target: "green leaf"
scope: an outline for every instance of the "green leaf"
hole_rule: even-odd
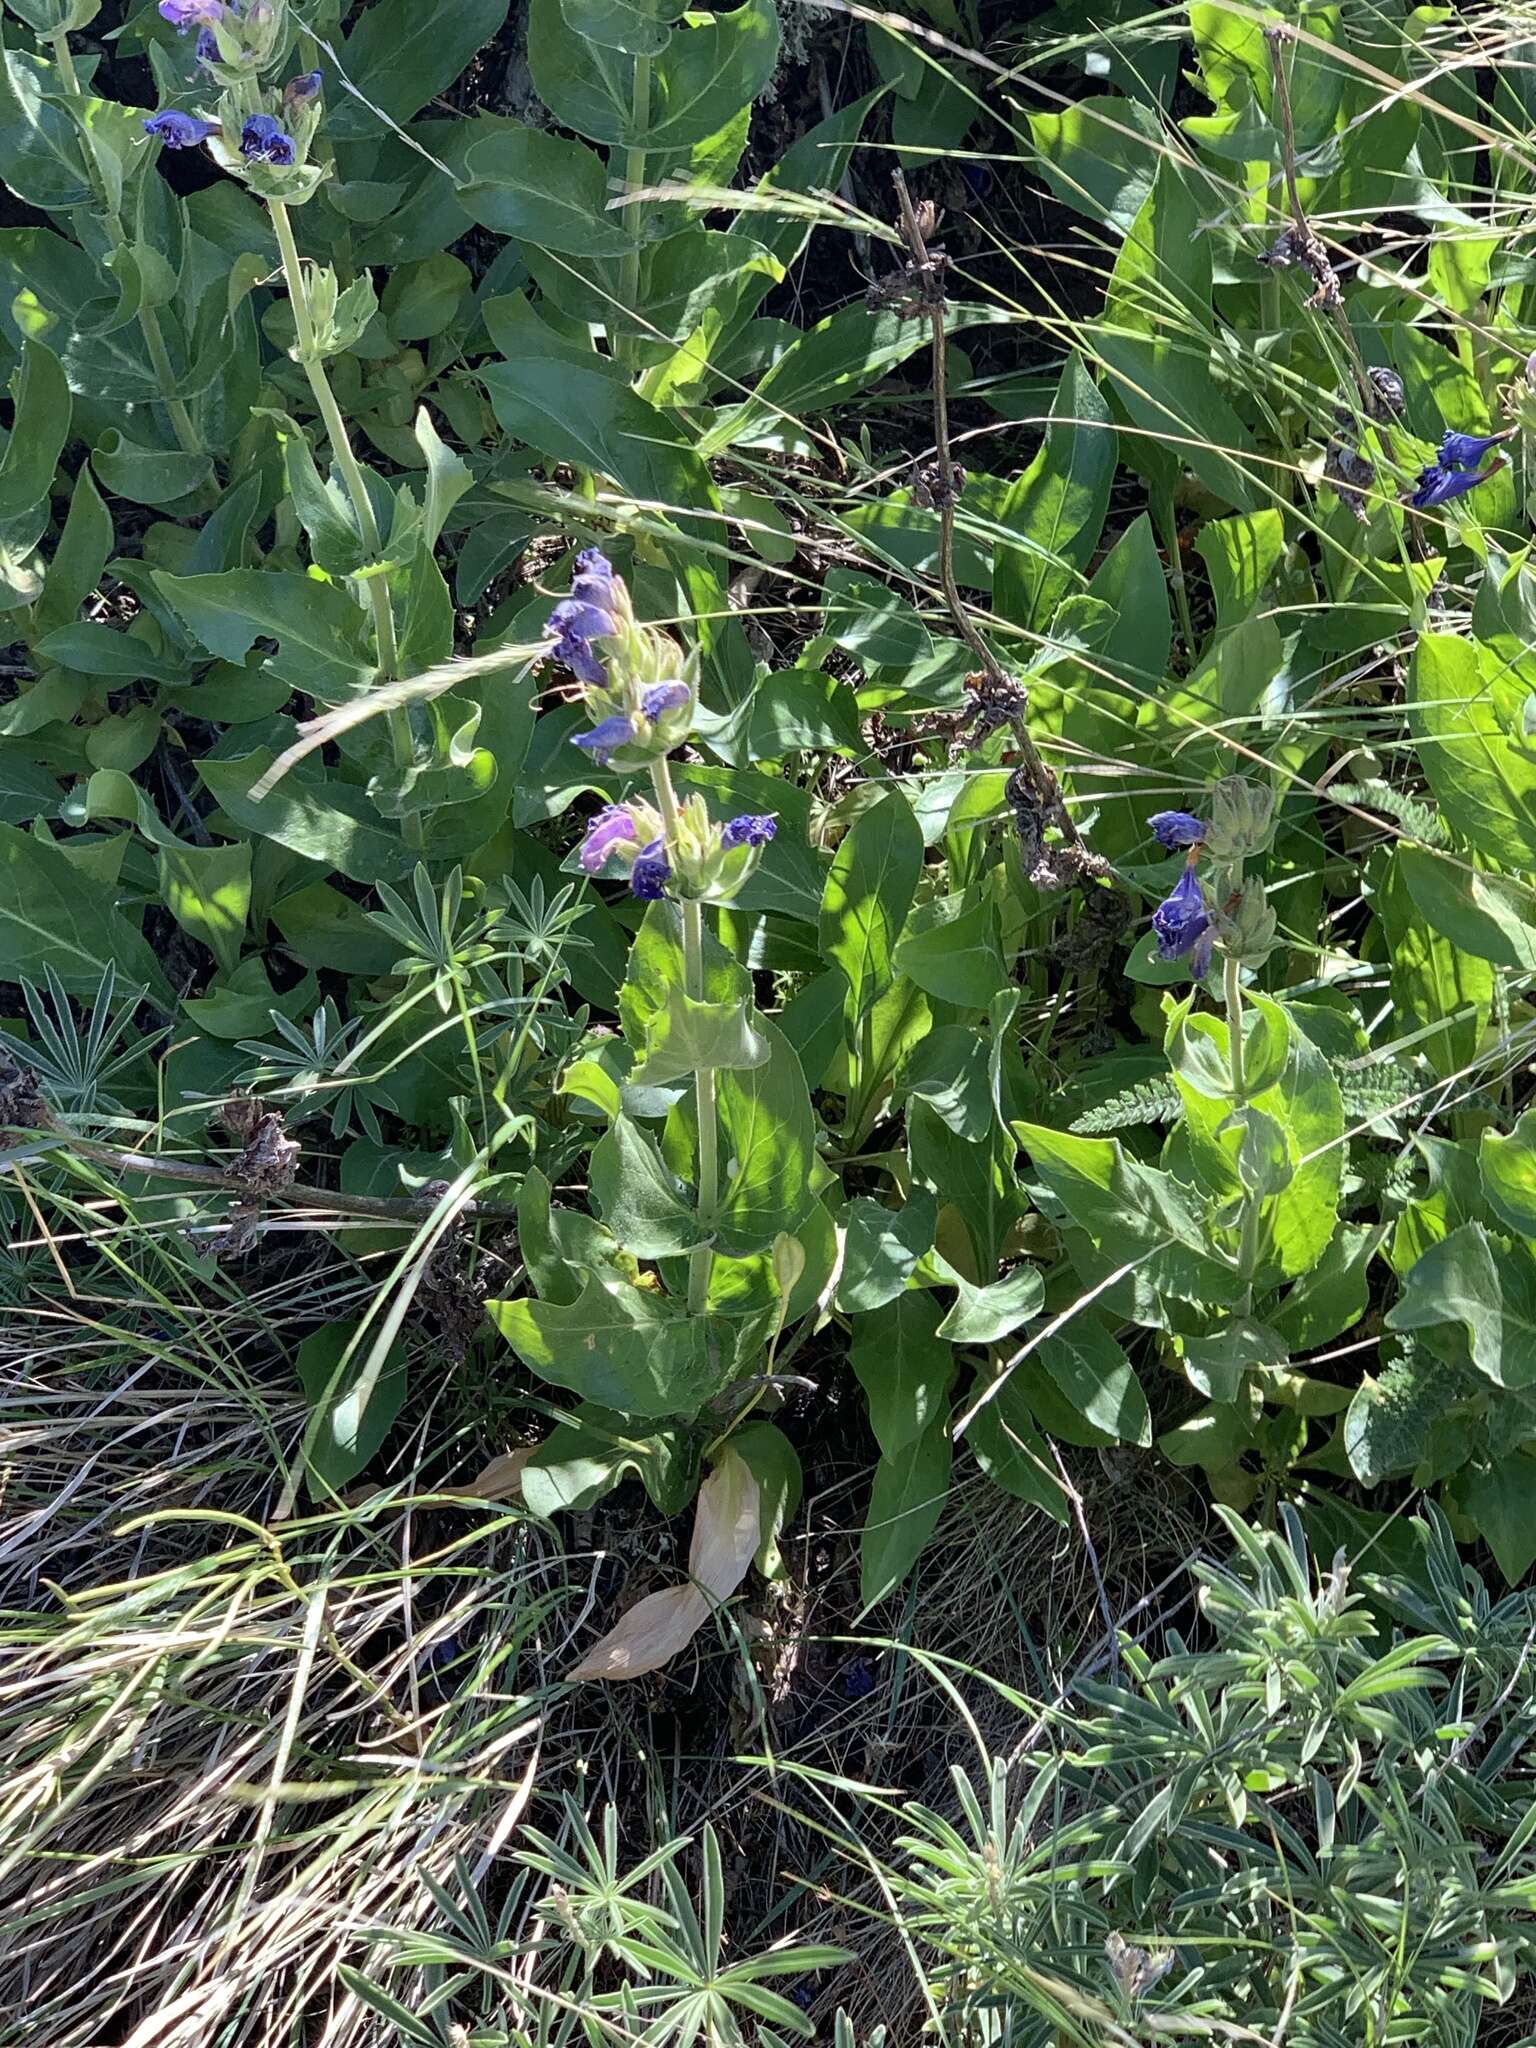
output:
[[[914,1175],[934,1190],[942,1208],[950,1205],[965,1225],[973,1250],[976,1278],[995,1274],[1010,1230],[1028,1208],[1028,1198],[1014,1170],[1015,1149],[1011,1140],[993,1125],[982,1142],[958,1136],[925,1100],[913,1100],[908,1111],[908,1141]]]
[[[744,1070],[762,1066],[769,1058],[768,1042],[755,1027],[751,1002],[696,1002],[675,985],[667,989],[665,1007],[651,1019],[646,1032],[644,1057],[628,1077],[631,1086],[664,1086],[695,1074],[701,1069]]]
[[[1476,642],[1449,634],[1426,634],[1419,639],[1410,670],[1410,717],[1422,770],[1447,819],[1480,853],[1503,865],[1536,868],[1536,753],[1524,739],[1520,720],[1528,685],[1490,665],[1485,671]]]
[[[1102,96],[1080,100],[1055,113],[1028,115],[1032,139],[1042,158],[1041,172],[1059,199],[1096,221],[1105,222],[1127,233],[1152,188],[1164,142],[1160,121],[1150,108],[1124,97]]]
[[[1150,1414],[1142,1389],[1128,1358],[1108,1330],[1089,1313],[1074,1315],[1061,1329],[1042,1339],[1035,1356],[1072,1407],[1098,1429],[1118,1440],[1144,1446],[1151,1444]]]
[[[1415,908],[1434,930],[1458,947],[1496,965],[1536,972],[1536,891],[1517,878],[1475,870],[1462,856],[1439,853],[1400,841],[1394,857]]]
[[[48,96],[59,88],[51,66],[23,52],[6,48],[0,38],[0,177],[23,201],[43,209],[64,211],[92,203],[94,197],[75,123],[57,98]]]
[[[184,577],[157,571],[154,584],[193,637],[214,656],[241,665],[259,637],[272,636],[281,642],[278,653],[267,658],[266,668],[292,687],[332,705],[357,694],[371,678],[373,666],[365,615],[342,586],[307,575],[266,570],[236,569],[214,574]]]
[[[996,914],[992,898],[984,897],[966,910],[959,895],[925,903],[910,914],[894,950],[893,965],[929,994],[963,1009],[984,1009],[1009,980],[996,935]]]
[[[1283,1338],[1272,1328],[1245,1316],[1237,1316],[1207,1332],[1182,1340],[1185,1367],[1192,1384],[1209,1398],[1225,1403],[1238,1399],[1247,1372],[1280,1370],[1289,1364],[1289,1350]]]
[[[760,1509],[760,1542],[754,1561],[757,1570],[769,1579],[783,1577],[785,1568],[779,1549],[779,1538],[798,1510],[804,1489],[800,1458],[783,1431],[768,1421],[758,1421],[733,1432],[729,1444],[746,1463],[758,1485]]]
[[[1056,1475],[1048,1447],[1037,1426],[1017,1374],[1010,1374],[985,1406],[976,1412],[966,1428],[965,1439],[987,1479],[1008,1493],[1044,1510],[1060,1523],[1066,1524],[1069,1509],[1066,1495]]]
[[[893,953],[913,900],[923,860],[922,835],[908,802],[896,790],[860,816],[840,846],[825,885],[818,928],[823,958],[842,969],[848,983],[847,1018],[854,1029],[893,981]]]
[[[936,1526],[948,1492],[952,1453],[947,1414],[936,1419],[930,1428],[893,1455],[882,1455],[875,1470],[870,1502],[860,1540],[861,1606],[866,1610],[885,1597],[904,1579],[925,1547]]]
[[[623,1248],[639,1258],[653,1258],[688,1251],[703,1240],[699,1216],[687,1202],[662,1159],[654,1137],[622,1114],[593,1149],[590,1164],[591,1190],[606,1225]]]
[[[796,429],[802,416],[856,396],[931,342],[929,323],[904,320],[894,312],[871,315],[862,304],[833,314],[794,340],[761,376],[751,397],[719,410],[697,441],[698,452],[707,460],[746,440]],[[998,323],[1011,317],[987,306],[950,304],[945,310],[945,332],[952,333],[973,325]]]
[[[204,758],[197,771],[228,819],[243,832],[269,839],[354,880],[368,882],[392,878],[413,864],[414,855],[401,838],[385,830],[367,796],[353,785],[322,779],[304,762],[263,797],[254,800],[249,791],[272,764],[271,751],[263,749],[233,760]]]
[[[908,1289],[886,1305],[866,1312],[857,1323],[849,1359],[866,1395],[872,1428],[883,1454],[889,1458],[906,1448],[948,1414],[947,1397],[957,1369],[952,1350],[939,1336],[940,1311],[930,1292]]]
[[[1040,1312],[1044,1302],[1044,1283],[1039,1270],[1024,1264],[1006,1277],[985,1286],[975,1286],[951,1268],[943,1276],[958,1288],[957,1298],[937,1328],[939,1336],[953,1344],[987,1345],[1000,1341]]]
[[[402,124],[454,81],[483,47],[492,42],[507,17],[507,0],[372,0],[342,44],[340,55],[343,71],[356,92],[328,94],[324,117],[328,134],[339,142],[383,136],[389,123]]]
[[[97,488],[88,462],[83,462],[77,472],[65,523],[47,570],[43,594],[37,602],[34,615],[39,636],[74,621],[81,606],[95,591],[113,544],[113,523]]]
[[[721,1070],[716,1087],[720,1147],[723,1157],[719,1202],[713,1222],[713,1243],[726,1256],[745,1256],[765,1249],[780,1232],[794,1233],[814,1200],[811,1176],[815,1150],[815,1118],[799,1061],[776,1026],[758,1017],[753,1032],[767,1042],[768,1059],[753,1068]]]
[[[789,669],[764,677],[753,693],[750,706],[747,748],[748,758],[777,760],[794,751],[828,750],[858,755],[864,746],[858,718],[856,692],[818,671]]]
[[[571,33],[562,16],[561,0],[532,0],[528,22],[528,53],[535,88],[558,122],[595,141],[658,155],[706,141],[762,91],[774,72],[779,46],[778,18],[770,0],[748,0],[733,11],[700,16],[676,29],[651,67],[644,111],[636,117],[635,56],[622,48],[600,57],[585,37]]]
[[[1493,1211],[1505,1225],[1527,1239],[1536,1240],[1536,1110],[1528,1110],[1519,1118],[1513,1132],[1505,1137],[1490,1129],[1482,1132],[1479,1142],[1479,1163],[1483,1190]]]
[[[1127,460],[1135,466],[1148,436],[1159,456],[1171,449],[1220,500],[1246,512],[1258,509],[1260,488],[1240,459],[1256,460],[1252,438],[1217,383],[1211,368],[1211,346],[1203,332],[1169,341],[1099,323],[1092,331],[1092,345],[1105,367],[1117,395],[1140,434],[1128,438]]]
[[[308,1440],[307,1468],[310,1491],[317,1498],[350,1485],[378,1451],[403,1404],[407,1389],[406,1350],[398,1338],[376,1362],[366,1341],[358,1341],[351,1357],[343,1367],[343,1357],[363,1332],[359,1320],[326,1323],[303,1340],[295,1357],[296,1370],[311,1408],[319,1417]]]
[[[1384,1319],[1390,1329],[1416,1332],[1450,1325],[1464,1330],[1473,1366],[1500,1387],[1521,1388],[1536,1382],[1536,1263],[1528,1252],[1506,1249],[1492,1240],[1482,1224],[1469,1221],[1424,1251],[1405,1275],[1403,1296]]]
[[[35,545],[48,524],[50,488],[69,433],[72,409],[70,391],[58,359],[37,341],[26,341],[20,371],[10,382],[15,417],[0,457],[0,540],[14,553]]]
[[[932,653],[931,637],[911,606],[885,584],[841,567],[829,571],[825,578],[825,628],[837,645],[868,667],[911,667]]]
[[[876,1310],[903,1293],[919,1259],[932,1248],[937,1214],[937,1201],[927,1189],[914,1188],[901,1208],[892,1210],[868,1196],[855,1196],[838,1218],[844,1234],[843,1261],[836,1292],[836,1305],[843,1314]]]
[[[82,997],[94,996],[107,964],[116,966],[121,984],[149,987],[163,1002],[171,999],[163,972],[144,938],[114,905],[111,890],[85,886],[79,869],[59,847],[0,823],[0,980],[42,984],[50,967],[70,994]]]
[[[689,1317],[676,1302],[649,1289],[586,1273],[577,1299],[569,1304],[528,1299],[488,1302],[487,1312],[524,1364],[547,1380],[628,1415],[668,1418],[692,1412],[718,1391],[723,1369],[720,1350],[710,1343],[710,1320]]]
[[[620,217],[605,212],[608,193],[607,175],[600,158],[582,143],[517,121],[499,124],[472,145],[465,156],[466,185],[457,193],[458,201],[477,223],[498,233],[534,243],[539,247],[582,257],[623,256],[634,244]]]
[[[1516,1450],[1485,1467],[1470,1468],[1458,1476],[1456,1488],[1459,1504],[1488,1543],[1503,1576],[1512,1587],[1521,1583],[1536,1560],[1536,1462],[1522,1450]]]
[[[998,518],[1011,539],[995,549],[994,606],[1001,616],[1026,629],[1044,631],[1061,599],[1080,584],[1102,530],[1118,458],[1117,443],[1108,408],[1081,357],[1074,350],[1064,368],[1041,446],[1029,467],[1010,488]]]
[[[1183,1191],[1170,1175],[1146,1167],[1126,1153],[1118,1139],[1081,1137],[1037,1125],[1017,1123],[1012,1127],[1051,1189],[1080,1229],[1123,1259],[1176,1241],[1200,1253],[1209,1249],[1209,1233],[1190,1208]]]

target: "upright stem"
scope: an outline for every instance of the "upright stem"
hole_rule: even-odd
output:
[[[953,622],[976,658],[988,688],[1019,704],[1011,729],[1024,773],[1045,816],[1054,819],[1068,845],[1081,847],[1081,839],[1060,792],[1056,777],[1040,756],[1024,719],[1027,698],[1021,686],[1008,676],[974,624],[959,589],[954,566],[954,534],[956,511],[964,481],[954,462],[949,430],[947,387],[946,300],[940,261],[930,252],[901,169],[892,173],[903,229],[912,256],[908,271],[931,329],[931,378],[937,485],[931,496],[938,518],[938,552],[941,587]]]
[[[66,33],[62,29],[49,37],[58,77],[71,104],[86,169],[108,237],[116,250],[125,246],[127,240],[117,208],[112,203],[98,164],[83,111],[83,100]],[[184,401],[174,395],[175,374],[155,307],[141,305],[137,318],[169,419],[183,451],[199,455],[206,452]]]
[[[1223,988],[1228,1028],[1229,1058],[1235,1107],[1242,1108],[1247,1100],[1240,965],[1228,954],[1223,966]],[[1258,1240],[1262,1198],[1245,1188],[1239,1240],[1239,1270],[1244,1286],[1242,1313],[1247,1314],[1252,1308],[1254,1276],[1258,1260]]]
[[[625,224],[631,236],[631,247],[626,251],[621,267],[620,298],[623,308],[636,311],[640,308],[640,280],[642,213],[638,206],[626,209]],[[632,103],[632,131],[643,135],[649,124],[651,85],[651,57],[640,53],[634,60]],[[630,144],[625,153],[623,178],[626,194],[643,188],[647,151],[642,144]],[[631,346],[627,339],[622,352],[631,353]]]
[[[1153,494],[1152,510],[1162,531],[1163,543],[1168,556],[1168,580],[1178,614],[1180,632],[1186,651],[1186,660],[1192,666],[1196,658],[1197,648],[1185,577],[1182,568],[1176,507],[1172,490],[1157,489]]]
[[[295,321],[297,351],[353,508],[363,546],[376,565],[383,547],[365,477],[353,451],[344,419],[319,354],[306,281],[286,204],[273,200],[269,206]],[[387,578],[375,565],[374,573],[363,577],[373,614],[381,679],[394,679],[398,673],[398,652]],[[415,755],[408,710],[398,706],[387,715],[396,766],[408,770]],[[419,846],[423,841],[419,813],[407,811],[401,823],[407,843]]]
[[[718,1199],[718,1152],[716,1087],[713,1067],[695,1072],[695,1098],[698,1133],[698,1208],[701,1219],[712,1220]],[[705,999],[702,907],[697,901],[683,900],[682,913],[685,994],[697,1002]],[[675,844],[680,824],[680,814],[667,760],[663,756],[651,764],[653,785],[669,842]],[[701,1245],[690,1253],[688,1303],[690,1314],[702,1314],[706,1309],[714,1253],[709,1245]]]

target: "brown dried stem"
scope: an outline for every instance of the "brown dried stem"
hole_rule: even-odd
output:
[[[939,524],[939,564],[941,587],[954,624],[977,660],[989,694],[999,699],[1011,694],[1023,700],[1023,689],[1002,667],[975,626],[959,590],[954,567],[954,517],[961,486],[952,454],[948,417],[945,301],[941,271],[928,246],[901,169],[892,174],[904,231],[911,254],[910,273],[921,311],[930,321],[932,337],[931,383],[938,489],[932,493]],[[1021,716],[1010,721],[1025,775],[1044,816],[1057,824],[1068,844],[1079,848],[1081,841],[1051,769],[1043,762]]]
[[[1362,406],[1368,417],[1376,416],[1375,394],[1347,315],[1337,277],[1322,240],[1307,217],[1299,191],[1294,123],[1284,49],[1295,37],[1283,27],[1265,30],[1271,58],[1275,92],[1281,119],[1282,165],[1292,219],[1292,244],[1295,258],[1311,273],[1317,288],[1309,304],[1331,315],[1343,342]]]
[[[44,1139],[49,1145],[64,1148],[115,1176],[143,1175],[217,1191],[238,1199],[247,1191],[221,1167],[125,1151],[65,1131],[32,1129],[14,1134],[30,1140]],[[278,1206],[420,1224],[435,1204],[411,1197],[380,1197],[292,1185],[263,1193],[263,1198]],[[496,1220],[515,1220],[516,1209],[505,1204],[471,1204],[471,1214]]]

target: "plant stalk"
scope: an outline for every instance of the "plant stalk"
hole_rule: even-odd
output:
[[[119,212],[112,203],[98,164],[83,111],[83,99],[66,33],[62,29],[49,38],[58,76],[71,106],[87,174],[96,197],[102,223],[115,250],[128,245]],[[195,454],[207,453],[184,401],[175,394],[176,377],[155,307],[143,305],[136,316],[173,430],[184,452]]]
[[[399,658],[387,576],[377,564],[382,551],[382,540],[364,475],[353,450],[346,424],[319,353],[305,276],[286,203],[274,199],[269,206],[295,322],[297,351],[350,499],[364,548],[373,559],[376,573],[363,577],[373,614],[381,680],[392,680],[398,675]],[[400,705],[389,712],[388,723],[396,767],[407,771],[415,758],[408,709]],[[422,825],[418,812],[405,811],[401,825],[407,845],[422,845]]]
[[[625,253],[621,267],[619,296],[623,309],[638,311],[640,306],[641,233],[643,210],[636,205],[626,209],[625,221],[631,236],[631,246]],[[652,61],[650,55],[640,54],[634,58],[632,101],[632,133],[643,135],[649,125]],[[624,156],[623,181],[626,195],[643,188],[647,153],[643,144],[630,144]],[[627,337],[614,353],[634,354],[633,338]]]
[[[1239,1110],[1246,1105],[1247,1097],[1240,964],[1229,954],[1223,963],[1223,990],[1228,1029],[1229,1053],[1234,1104]],[[1262,1198],[1245,1188],[1239,1238],[1238,1264],[1245,1291],[1242,1302],[1242,1314],[1248,1314],[1252,1307],[1255,1273],[1258,1261],[1258,1242]]]
[[[941,588],[954,624],[976,658],[987,688],[1001,700],[1016,699],[1020,709],[1010,724],[1023,771],[1043,815],[1056,822],[1068,846],[1080,847],[1082,842],[1051,769],[1043,761],[1026,724],[1024,691],[1004,670],[975,625],[961,595],[954,567],[955,515],[963,483],[953,459],[948,416],[945,299],[942,276],[930,251],[901,169],[892,173],[903,229],[912,256],[907,271],[919,293],[931,330],[931,379],[937,489],[932,496],[938,520],[938,553]]]
[[[698,1132],[698,1209],[701,1220],[712,1220],[718,1200],[717,1100],[714,1068],[702,1067],[695,1072],[695,1101]],[[686,898],[681,905],[685,993],[696,1002],[705,1000],[702,905]],[[680,812],[667,761],[664,756],[652,764],[653,785],[669,843],[675,844],[680,830]],[[705,1313],[714,1256],[711,1245],[696,1246],[689,1258],[688,1308],[692,1315]]]

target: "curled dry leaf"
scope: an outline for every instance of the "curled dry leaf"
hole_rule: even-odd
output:
[[[566,1676],[569,1680],[635,1678],[661,1668],[686,1646],[716,1605],[737,1589],[749,1568],[759,1540],[759,1488],[751,1469],[737,1453],[727,1448],[700,1488],[689,1558],[690,1583],[642,1597]]]
[[[522,1473],[536,1446],[524,1446],[501,1454],[491,1460],[468,1485],[447,1490],[453,1498],[484,1501],[519,1500],[522,1496]]]
[[[465,1486],[431,1490],[442,1497],[459,1500],[492,1502],[520,1500],[522,1496],[522,1473],[537,1446],[523,1446],[496,1456]],[[364,1483],[340,1495],[341,1504],[354,1509],[380,1497],[392,1490],[371,1483]],[[275,1519],[295,1519],[291,1516]]]

